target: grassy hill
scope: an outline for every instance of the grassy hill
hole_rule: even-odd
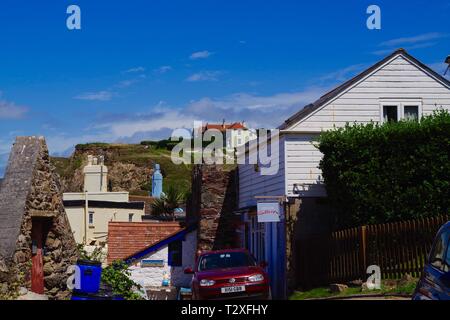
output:
[[[62,188],[63,192],[75,192],[82,191],[83,185],[83,177],[82,170],[87,161],[87,156],[90,155],[98,156],[103,155],[105,158],[105,163],[108,168],[108,174],[109,186],[112,191],[128,191],[132,194],[139,195],[146,195],[151,189],[151,174],[155,163],[160,164],[162,173],[164,178],[164,188],[166,191],[169,186],[175,186],[185,191],[189,191],[191,186],[191,166],[172,164],[170,151],[157,145],[89,143],[77,145],[73,154],[70,158],[53,157],[51,160],[61,178]]]

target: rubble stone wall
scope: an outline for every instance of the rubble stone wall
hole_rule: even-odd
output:
[[[15,236],[15,248],[11,258],[5,253],[0,259],[0,266],[3,266],[3,277],[0,278],[1,285],[5,291],[5,285],[11,287],[20,280],[22,285],[30,289],[31,283],[31,232],[33,219],[42,219],[46,221],[46,226],[44,232],[44,276],[45,294],[55,299],[65,299],[69,293],[66,288],[66,282],[68,277],[67,269],[70,265],[75,264],[78,257],[78,250],[65,212],[59,187],[58,179],[51,167],[47,147],[44,138],[28,137],[23,137],[17,139],[11,155],[1,192],[3,196],[3,202],[16,200],[10,196],[5,196],[12,190],[7,190],[8,186],[12,189],[11,180],[22,179],[15,182],[27,185],[25,206],[15,209],[23,212],[6,212],[6,219],[12,215],[16,215],[21,218],[20,228]],[[23,164],[20,151],[22,145],[24,149],[36,147],[37,153],[31,162],[31,175],[27,177],[20,176],[21,168],[17,168],[17,164]],[[6,238],[1,240],[7,242]]]
[[[189,213],[188,220],[198,220],[198,237],[197,248],[200,250],[216,250],[239,247],[239,239],[236,231],[240,221],[239,217],[234,214],[237,207],[237,176],[235,170],[230,171],[225,169],[221,166],[211,165],[199,165],[194,168],[192,196],[193,201]]]

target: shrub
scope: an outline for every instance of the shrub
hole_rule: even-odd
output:
[[[128,269],[128,265],[121,261],[114,261],[113,264],[103,269],[101,278],[103,283],[108,285],[112,287],[114,293],[123,296],[127,300],[140,300],[142,299],[140,295],[136,293],[136,289],[140,289],[140,285],[136,284],[134,281],[130,279],[130,273]]]
[[[324,155],[320,165],[326,185],[328,196],[336,211],[338,227],[347,227],[359,225],[382,223],[444,214],[448,214],[450,209],[450,114],[446,111],[437,111],[433,115],[422,118],[420,122],[414,121],[403,121],[396,123],[356,125],[325,132],[320,136],[318,148]]]

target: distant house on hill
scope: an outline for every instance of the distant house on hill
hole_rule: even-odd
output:
[[[217,124],[209,123],[205,125],[201,129],[201,133],[204,134],[208,130],[216,130],[220,131],[223,135],[224,140],[226,148],[230,149],[234,149],[240,146],[244,145],[250,141],[256,139],[256,132],[247,128],[245,122],[225,123],[225,119],[221,124]]]

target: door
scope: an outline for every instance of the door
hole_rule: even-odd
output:
[[[31,282],[31,291],[38,294],[44,294],[44,283],[43,260],[43,242],[44,238],[43,227],[43,221],[41,220],[33,219],[32,224],[32,259]]]

